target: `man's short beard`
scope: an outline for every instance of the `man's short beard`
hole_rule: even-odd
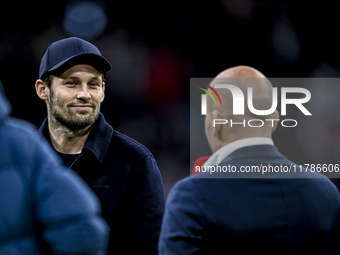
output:
[[[100,110],[100,107],[98,107],[94,114],[87,117],[83,116],[84,117],[80,117],[70,112],[64,112],[66,113],[61,112],[56,109],[57,102],[52,91],[54,90],[50,89],[50,113],[52,117],[56,120],[62,125],[66,127],[72,131],[75,131],[80,130],[87,127],[91,125],[98,119]]]

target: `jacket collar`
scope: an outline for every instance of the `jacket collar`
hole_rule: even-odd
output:
[[[92,129],[85,143],[83,150],[87,150],[93,153],[96,157],[101,164],[108,149],[112,136],[113,132],[113,128],[106,122],[104,117],[102,113],[100,113],[99,117],[93,125]],[[50,138],[48,124],[48,118],[46,118],[37,133],[41,133],[50,142]]]
[[[274,145],[273,141],[271,138],[265,137],[252,137],[250,138],[246,138],[235,141],[224,146],[218,150],[206,161],[204,165],[207,166],[212,166],[218,164],[227,157],[235,151],[241,148],[250,146],[261,145]]]
[[[289,164],[293,163],[290,161],[280,153],[275,145],[268,145],[264,144],[262,145],[257,145],[245,147],[239,149],[235,151],[225,158],[221,163],[222,164],[231,161],[239,161],[245,164],[249,162],[255,163],[256,162],[260,164],[266,162],[277,162],[281,164],[285,163]]]

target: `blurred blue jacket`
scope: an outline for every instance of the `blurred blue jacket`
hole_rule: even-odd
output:
[[[77,174],[61,166],[59,160],[45,140],[36,134],[26,121],[16,120],[9,117],[11,107],[2,92],[0,83],[0,254],[38,254],[38,250],[42,247],[54,254],[106,254],[107,242],[109,228],[100,215],[100,206],[97,198]]]

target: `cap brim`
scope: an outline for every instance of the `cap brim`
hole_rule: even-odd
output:
[[[86,64],[92,66],[97,69],[97,70],[105,73],[111,69],[111,65],[108,60],[101,56],[96,54],[90,53],[80,53],[82,54],[75,55],[60,62],[54,66],[49,69],[43,76],[47,73],[54,73],[58,71],[65,70],[75,65],[82,64]]]

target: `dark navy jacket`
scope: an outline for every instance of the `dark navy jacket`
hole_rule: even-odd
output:
[[[157,254],[157,246],[162,218],[163,217],[165,202],[163,185],[160,173],[154,157],[144,146],[132,139],[116,131],[105,121],[104,117],[101,113],[99,117],[94,124],[82,151],[82,155],[71,166],[88,184],[100,199],[104,218],[111,227],[111,232],[109,248],[109,254]],[[46,118],[40,129],[44,136],[49,139],[49,134]]]
[[[265,255],[288,254],[313,254],[317,255],[326,254],[339,254],[340,220],[340,198],[338,190],[330,180],[317,173],[306,173],[304,168],[302,172],[289,175],[277,173],[271,174],[266,178],[259,178],[253,174],[236,173],[233,178],[229,178],[227,173],[215,175],[212,179],[210,173],[200,173],[182,180],[176,184],[168,196],[159,245],[160,254],[258,254]],[[234,152],[218,166],[236,166],[239,171],[242,166],[279,165],[294,166],[295,164],[287,159],[279,153],[275,146],[267,145],[244,147]]]
[[[44,251],[43,247],[56,254],[85,254],[102,255],[106,253],[109,229],[105,221],[100,215],[100,206],[99,201],[83,180],[75,173],[62,166],[61,162],[46,140],[36,134],[36,130],[27,126],[33,126],[26,122],[13,119],[9,117],[9,106],[0,90],[0,254],[33,255],[38,253],[39,247]]]

